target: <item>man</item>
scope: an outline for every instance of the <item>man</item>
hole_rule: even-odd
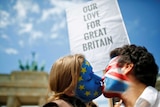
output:
[[[107,67],[105,76],[104,83],[110,81],[110,78],[114,80],[112,84],[112,82],[109,83],[113,85],[108,85],[104,86],[103,92],[106,97],[108,97],[107,94],[110,97],[118,97],[123,100],[121,101],[125,106],[126,107],[160,107],[160,92],[158,92],[155,88],[155,86],[158,74],[158,67],[152,54],[144,47],[133,45],[125,45],[125,46],[118,48],[117,48],[112,51],[111,50],[110,56],[112,60]],[[119,107],[120,107],[120,103],[116,103],[116,107],[119,105]],[[120,89],[114,88],[117,85],[122,87],[117,87]],[[116,77],[116,75],[120,75],[124,76],[122,77],[120,76]],[[118,73],[115,75],[111,75],[114,74]],[[115,78],[117,78],[119,79],[115,79]],[[109,93],[112,92],[111,94]]]

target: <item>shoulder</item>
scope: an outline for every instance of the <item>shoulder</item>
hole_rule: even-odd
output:
[[[160,92],[158,92],[157,98],[155,103],[153,107],[160,107]]]
[[[151,107],[157,107],[156,105],[160,105],[160,94],[156,88],[149,86],[145,88],[145,90],[143,91],[143,93],[140,95],[140,98],[141,98],[145,100],[150,103]],[[158,107],[159,107],[159,106]]]
[[[43,107],[60,107],[54,102],[50,102],[48,104],[47,102],[44,106],[43,104]]]
[[[61,99],[62,99],[68,103],[69,104],[70,104],[75,107],[86,107],[85,103],[83,102],[78,98],[74,96],[68,96],[64,95]]]
[[[72,105],[65,101],[66,100],[61,99],[53,101],[61,107],[72,107]]]
[[[50,102],[44,105],[43,107],[72,107],[72,105],[71,105],[65,101],[60,99],[58,100],[56,100],[52,102]]]

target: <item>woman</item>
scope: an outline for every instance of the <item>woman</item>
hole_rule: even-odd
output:
[[[49,90],[52,94],[49,96],[47,104],[46,104],[42,107],[86,107],[86,104],[89,104],[92,100],[96,98],[102,94],[101,87],[101,78],[95,75],[92,70],[92,67],[82,54],[76,54],[74,55],[69,55],[61,58],[56,61],[53,65],[50,72],[49,79]],[[92,94],[93,92],[93,96]]]

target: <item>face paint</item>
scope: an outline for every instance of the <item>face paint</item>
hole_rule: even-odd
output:
[[[94,74],[92,70],[92,66],[90,65],[88,61],[84,60],[84,61],[82,65],[80,74],[79,79],[77,85],[76,92],[76,96],[82,100],[82,101],[87,102],[88,102],[98,97],[102,94],[102,90],[101,83],[102,79],[98,76]]]
[[[103,92],[104,96],[109,97],[116,97],[122,93],[126,91],[129,85],[129,81],[127,77],[124,74],[123,76],[123,72],[122,70],[118,65],[118,61],[120,57],[121,56],[118,56],[112,59],[111,60],[109,63],[109,64],[106,69],[106,72],[104,76],[103,81],[104,85],[102,91],[103,89]]]

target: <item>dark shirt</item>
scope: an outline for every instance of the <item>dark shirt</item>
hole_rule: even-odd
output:
[[[71,97],[66,95],[62,95],[61,97],[60,95],[60,99],[61,99],[72,105],[74,107],[86,107],[85,103],[84,103],[79,99],[75,97]],[[46,104],[42,107],[59,107],[58,104],[57,104],[54,102],[50,102]]]

